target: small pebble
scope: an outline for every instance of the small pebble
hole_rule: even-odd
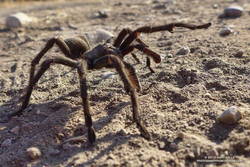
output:
[[[165,143],[163,141],[159,141],[158,144],[159,149],[164,149],[165,147]]]
[[[241,58],[243,57],[244,52],[243,51],[239,51],[235,53],[234,56],[234,57]]]
[[[8,127],[0,125],[0,131],[2,131],[6,129]]]
[[[216,9],[220,6],[217,4],[213,4],[213,8]]]
[[[190,48],[186,46],[184,47],[183,47],[175,54],[178,55],[188,55],[190,52]]]
[[[176,151],[178,150],[178,145],[177,144],[173,142],[173,144],[172,142],[169,146],[171,150]]]
[[[96,44],[104,42],[111,39],[114,35],[110,32],[103,29],[97,29],[96,31],[92,31],[85,34],[87,38],[91,43]]]
[[[231,34],[232,32],[233,34],[233,30],[229,27],[225,27],[221,29],[219,33],[221,37],[222,36],[226,36]]]
[[[224,17],[233,17],[231,18],[240,17],[241,16],[243,12],[243,8],[239,6],[231,6],[224,9]]]
[[[35,159],[37,159],[41,157],[41,152],[39,148],[35,147],[31,147],[26,150],[27,154],[30,158],[34,160]]]
[[[115,74],[114,72],[104,72],[101,77],[103,79],[113,78]]]
[[[232,106],[230,107],[221,114],[217,119],[219,121],[225,124],[234,124],[238,122],[242,117],[242,116],[241,112],[239,112],[236,106]]]
[[[120,135],[125,136],[129,133],[124,129],[121,129],[119,133]]]
[[[109,16],[106,11],[99,11],[95,14],[97,18],[108,18]]]
[[[205,93],[204,96],[206,98],[213,99],[212,95],[209,93]]]

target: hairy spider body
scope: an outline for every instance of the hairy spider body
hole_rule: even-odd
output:
[[[129,29],[123,29],[115,40],[113,44],[107,43],[101,44],[91,49],[87,39],[82,36],[74,38],[63,39],[59,37],[49,39],[45,46],[36,56],[31,63],[29,83],[24,98],[24,100],[19,110],[9,115],[10,117],[22,114],[24,109],[28,106],[31,94],[36,83],[52,64],[62,64],[76,69],[79,75],[80,93],[82,100],[83,110],[88,133],[88,139],[90,143],[95,143],[96,137],[90,113],[89,96],[87,92],[87,81],[86,76],[88,71],[103,68],[115,68],[124,84],[124,88],[131,98],[132,106],[133,119],[144,138],[150,139],[150,135],[141,121],[139,115],[139,107],[137,93],[140,89],[140,84],[133,66],[123,60],[124,56],[130,53],[135,49],[137,49],[147,55],[147,65],[152,72],[154,72],[150,65],[150,57],[157,63],[161,63],[161,59],[160,55],[153,51],[141,40],[138,37],[140,33],[151,33],[161,31],[167,31],[172,32],[174,27],[184,27],[192,30],[204,28],[208,28],[211,24],[211,23],[196,26],[196,25],[180,23],[172,23],[166,25],[154,27],[142,27],[133,31]],[[36,67],[46,52],[52,48],[55,43],[65,56],[51,57],[45,60],[41,63],[40,68],[36,71]],[[136,59],[140,60],[133,54],[132,56]]]

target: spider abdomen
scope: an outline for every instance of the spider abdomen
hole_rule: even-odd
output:
[[[64,40],[68,47],[69,47],[71,55],[73,59],[80,58],[81,55],[90,49],[90,47],[88,43],[84,40],[79,37],[74,37],[76,38],[69,38]]]

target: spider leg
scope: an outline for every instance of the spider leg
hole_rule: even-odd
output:
[[[118,57],[114,55],[109,55],[98,59],[94,64],[94,68],[101,68],[107,66],[111,66],[116,69],[120,76],[124,84],[124,85],[126,92],[130,94],[132,105],[133,118],[136,123],[137,126],[140,131],[142,136],[147,139],[149,139],[151,138],[149,133],[142,123],[139,117],[139,109],[138,98],[136,92],[135,86],[133,85],[133,81],[131,81],[130,77],[127,75],[126,70],[126,66],[124,62]]]
[[[116,47],[120,47],[121,44],[126,36],[127,36],[134,31],[130,30],[132,29],[126,28],[124,29],[119,33],[117,38],[115,40],[113,45]],[[148,47],[149,46],[145,44],[141,39],[137,38],[136,39],[136,40],[138,43]],[[140,61],[134,53],[131,53],[132,57],[135,59],[138,64],[141,63]]]
[[[84,59],[83,64],[82,62],[78,68],[78,71],[80,83],[80,91],[83,104],[84,111],[85,123],[87,127],[88,131],[88,141],[92,144],[96,141],[96,137],[94,127],[93,129],[93,124],[92,119],[90,113],[89,94],[88,96],[87,89],[86,71],[87,69],[87,63]]]
[[[144,53],[148,56],[146,60],[146,65],[152,73],[156,72],[152,69],[151,65],[151,61],[150,58],[151,58],[155,61],[153,62],[160,63],[161,61],[161,56],[155,52],[151,50],[147,47],[141,44],[136,44],[138,45],[131,45],[123,50],[121,51],[123,56],[124,56],[129,53],[133,51],[135,49],[137,49]]]
[[[76,68],[78,72],[80,81],[80,88],[81,96],[83,103],[84,113],[85,119],[85,123],[88,129],[88,139],[92,144],[96,139],[95,132],[92,125],[92,119],[90,114],[89,99],[87,92],[86,76],[86,72],[87,64],[85,60],[83,60],[83,63],[76,61],[66,57],[54,57],[56,58],[51,58],[46,60],[42,63],[40,68],[37,72],[34,77],[29,84],[25,96],[25,98],[20,109],[16,112],[13,113],[9,116],[12,116],[21,115],[24,109],[28,106],[31,95],[34,87],[44,73],[49,69],[50,65],[55,64],[60,64],[68,66],[74,68]]]
[[[40,51],[32,61],[31,63],[30,74],[29,81],[29,85],[30,87],[34,76],[36,64],[37,65],[41,59],[45,54],[47,52],[52,48],[54,44],[57,44],[58,46],[64,54],[68,57],[70,57],[71,53],[70,55],[70,50],[69,48],[62,38],[58,37],[57,38],[53,38],[49,39],[49,40],[46,44],[44,48]]]
[[[151,65],[151,61],[149,57],[147,57],[146,60],[146,67],[148,67],[151,73],[155,73],[156,72],[152,69]]]
[[[147,47],[141,44],[137,44],[135,45],[131,45],[126,48],[122,50],[121,51],[122,55],[125,56],[125,55],[130,53],[131,52],[135,49],[137,49],[144,53],[148,56],[152,58],[153,59],[155,63],[160,63],[161,61],[161,56],[157,53],[153,51]]]
[[[138,59],[136,54],[132,53],[131,52],[132,57],[136,60],[137,64],[141,64],[141,61]]]
[[[166,25],[151,27],[152,26],[147,26],[141,27],[137,29],[131,33],[130,34],[125,40],[121,43],[120,48],[122,50],[129,46],[135,39],[137,39],[141,32],[142,33],[152,33],[162,31],[168,31],[172,33],[174,27],[180,27],[187,28],[192,30],[201,29],[207,28],[211,26],[211,23],[209,23],[201,25],[197,25],[181,23],[171,23]]]
[[[113,46],[118,47],[120,46],[126,36],[127,36],[131,33],[133,33],[133,31],[131,29],[127,28],[124,29],[119,33],[117,38],[115,40]],[[147,46],[141,39],[137,38],[136,39],[137,42],[145,45],[146,46]]]
[[[21,115],[24,109],[28,106],[31,94],[33,90],[33,88],[40,78],[50,66],[52,63],[63,64],[72,67],[76,67],[76,64],[77,62],[71,59],[67,58],[64,58],[59,57],[55,58],[51,58],[46,60],[42,63],[40,68],[37,72],[29,82],[26,92],[24,100],[21,106],[20,110],[11,114],[11,116]]]
[[[137,77],[135,68],[130,64],[125,62],[123,62],[125,66],[125,71],[128,76],[129,79],[132,83],[132,85],[135,85],[136,90],[139,91],[141,90],[141,87],[138,77]]]
[[[113,46],[118,47],[119,47],[122,42],[124,39],[129,33],[130,32],[128,28],[123,29],[120,33],[119,33],[117,37],[114,41],[114,42]]]

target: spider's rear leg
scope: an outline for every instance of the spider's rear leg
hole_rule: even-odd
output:
[[[136,60],[137,64],[141,64],[141,61],[137,58],[136,54],[132,53],[131,52],[132,57]]]
[[[31,95],[32,92],[35,85],[39,80],[44,73],[49,69],[50,65],[55,64],[60,64],[68,66],[74,68],[76,68],[78,71],[80,82],[80,86],[81,90],[80,90],[83,103],[85,122],[85,123],[88,129],[88,139],[90,143],[94,143],[96,139],[96,137],[94,129],[92,125],[92,119],[90,113],[89,98],[87,93],[86,74],[86,70],[87,66],[85,60],[82,60],[84,63],[76,61],[66,57],[54,57],[56,58],[51,58],[44,61],[41,65],[40,69],[39,69],[29,85],[27,89],[27,91],[25,95],[25,99],[22,104],[21,109],[16,112],[13,113],[9,116],[13,116],[22,114],[23,110],[28,106]]]
[[[150,139],[151,137],[149,133],[145,127],[144,126],[139,116],[139,109],[138,98],[136,94],[136,85],[134,85],[133,77],[130,77],[127,73],[126,71],[128,67],[120,58],[113,55],[107,55],[109,56],[105,56],[96,61],[94,65],[94,68],[99,68],[104,67],[110,65],[117,70],[124,84],[124,86],[127,92],[130,94],[132,105],[133,118],[136,123],[137,126],[140,131],[142,136],[147,139]],[[136,75],[135,72],[134,75]]]
[[[13,116],[20,115],[22,114],[22,110],[24,110],[27,106],[29,102],[29,98],[31,94],[33,87],[33,82],[34,84],[33,78],[34,80],[34,74],[36,69],[36,65],[38,64],[41,59],[45,54],[47,52],[52,48],[54,44],[57,44],[58,46],[65,55],[65,56],[70,57],[70,50],[66,43],[65,43],[63,39],[58,37],[59,38],[52,38],[46,43],[44,48],[40,51],[32,61],[31,64],[30,72],[29,81],[28,87],[27,94],[25,97],[24,103],[19,111],[12,114],[10,115]]]
[[[151,61],[149,57],[147,57],[146,60],[146,67],[148,67],[151,73],[155,73],[156,72],[152,69],[151,65]]]

